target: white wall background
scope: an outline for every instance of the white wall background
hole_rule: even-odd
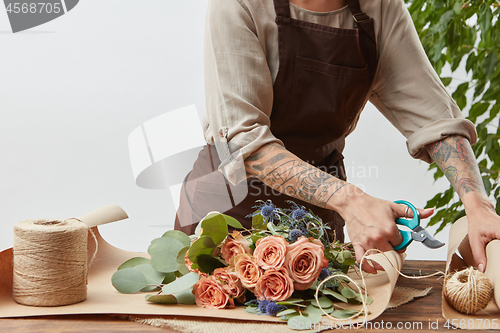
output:
[[[127,220],[101,227],[101,233],[111,244],[127,250],[145,251],[151,240],[173,226],[175,211],[169,190],[146,190],[136,186],[131,171],[127,143],[129,133],[144,122],[163,113],[195,103],[199,112],[204,114],[203,69],[203,29],[207,0],[134,0],[84,0],[64,16],[28,31],[12,34],[6,12],[0,8],[0,79],[0,251],[12,246],[12,228],[16,222],[26,219],[76,217],[110,203],[120,205],[131,217]],[[369,194],[390,200],[406,199],[421,207],[438,192],[448,187],[445,181],[434,184],[426,164],[412,159],[406,151],[405,139],[370,105],[365,110],[355,133],[348,138],[345,161],[350,182],[360,186]],[[409,259],[445,259],[445,248],[430,251],[418,243],[408,248]],[[448,241],[446,231],[438,235],[441,240]],[[372,174],[361,172],[370,168]]]

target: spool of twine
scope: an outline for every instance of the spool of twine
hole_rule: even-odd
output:
[[[485,308],[491,300],[493,296],[493,288],[491,283],[487,276],[476,269],[470,267],[463,270],[456,272],[450,277],[446,279],[444,291],[446,299],[450,305],[460,312],[466,314],[473,314]]]
[[[68,219],[66,220],[28,220],[17,223],[14,227],[14,243],[13,254],[14,258],[13,271],[13,297],[16,302],[24,305],[37,306],[57,306],[73,304],[85,300],[87,292],[87,252],[88,226],[76,219]]]

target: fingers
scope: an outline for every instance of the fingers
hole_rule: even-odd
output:
[[[486,260],[487,262],[485,251],[485,247],[487,243],[483,241],[479,238],[474,235],[473,238],[469,238],[470,242],[469,242],[471,247],[472,253],[474,260],[477,265],[478,270],[484,273],[486,266]],[[470,233],[468,237],[471,237]]]
[[[413,218],[413,212],[409,207],[409,206],[402,204],[397,204],[395,211],[397,213],[397,217],[396,218],[404,217],[409,218]],[[434,213],[434,208],[430,208],[424,209],[418,208],[417,211],[418,211],[421,218],[424,219],[429,217],[433,215]]]
[[[369,264],[369,263],[366,259],[366,258],[361,261],[365,252],[366,252],[364,248],[358,243],[357,242],[353,242],[353,246],[355,253],[356,257],[356,261],[359,263],[360,269],[361,269],[367,273],[375,274],[377,273],[377,269]]]
[[[420,216],[423,219],[431,217],[434,213],[434,208],[428,208],[426,209],[418,209]]]

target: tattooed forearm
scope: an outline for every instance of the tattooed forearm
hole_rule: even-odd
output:
[[[441,169],[459,195],[465,194],[474,191],[478,191],[482,194],[486,194],[484,188],[474,154],[467,139],[461,136],[453,135],[435,143],[431,144],[426,147],[429,153],[436,163]]]
[[[267,185],[278,191],[301,200],[308,202],[321,207],[325,207],[329,199],[341,188],[347,183],[303,161],[279,145],[273,145],[259,150],[245,160],[245,164],[248,172],[261,180]]]

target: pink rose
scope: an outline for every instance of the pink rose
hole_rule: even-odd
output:
[[[254,255],[256,259],[258,264],[265,270],[271,268],[278,268],[283,266],[288,243],[282,236],[268,236],[257,240]]]
[[[265,271],[265,273],[261,276],[256,285],[254,291],[256,297],[261,300],[266,299],[276,301],[283,301],[289,298],[292,294],[294,290],[293,281],[289,276],[287,271],[284,267],[276,268],[271,268]]]
[[[220,281],[213,276],[207,277],[200,277],[199,281],[193,286],[193,290],[195,297],[196,304],[201,307],[204,307],[214,309],[220,309],[225,308],[227,304],[230,300],[230,296],[223,287]]]
[[[291,278],[295,281],[294,286],[296,290],[304,290],[309,288],[318,277],[322,269],[328,266],[328,260],[324,255],[324,249],[323,244],[319,240],[302,236],[294,243],[287,246],[287,252],[285,260],[285,265]]]
[[[239,278],[243,286],[248,289],[252,290],[255,286],[258,280],[261,276],[262,272],[254,257],[253,257],[248,254],[244,253],[237,256],[233,259],[235,273]]]
[[[213,271],[213,276],[221,282],[222,286],[229,295],[234,298],[238,298],[242,296],[245,290],[240,280],[235,272],[230,271],[230,268],[225,267],[223,268],[218,268]]]
[[[246,253],[251,254],[252,252],[249,246],[250,242],[243,237],[238,231],[233,231],[232,236],[234,238],[227,237],[222,246],[221,251],[221,257],[227,262],[225,263],[230,263],[230,260],[240,254]]]

